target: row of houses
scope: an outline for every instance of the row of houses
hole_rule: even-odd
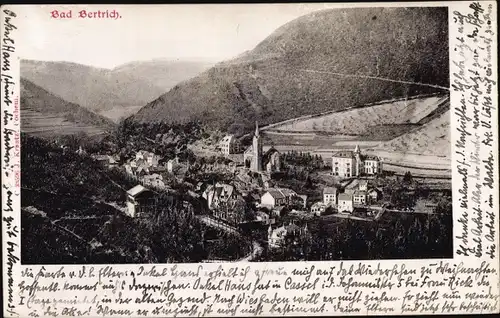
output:
[[[142,218],[148,216],[156,207],[156,192],[141,185],[138,185],[127,191],[127,214],[134,218]],[[268,233],[268,240],[270,247],[279,247],[283,246],[286,240],[291,240],[292,244],[296,244],[299,238],[309,235],[309,231],[307,224],[301,227],[293,223],[273,228],[272,224],[269,220],[269,215],[260,212],[257,217],[262,219],[263,223],[269,224]],[[216,211],[220,210],[221,206],[232,202],[236,202],[238,196],[233,187],[225,184],[217,184],[207,188],[202,195],[210,204],[211,210]],[[229,217],[215,214],[215,217],[224,219]],[[228,213],[239,213],[230,208]],[[241,218],[241,212],[239,217]]]
[[[331,187],[326,187],[323,191],[323,201],[317,202],[311,206],[311,212],[317,215],[324,214],[329,207],[331,207],[342,213],[352,213],[356,207],[360,207],[375,203],[381,199],[382,195],[382,191],[375,187],[369,187],[368,180],[354,179],[343,188]]]
[[[347,178],[356,177],[364,175],[374,175],[381,174],[383,170],[381,159],[377,156],[362,153],[358,144],[353,151],[339,151],[332,154],[332,175]],[[256,122],[256,127],[252,143],[244,152],[244,161],[251,171],[257,172],[262,171],[272,172],[280,170],[280,154],[275,148],[271,147],[265,154],[262,149],[262,139],[260,135],[258,124]],[[237,154],[244,150],[240,142],[234,135],[227,135],[221,139],[218,145],[218,149],[225,155]]]
[[[214,216],[225,220],[234,222],[239,220],[242,222],[245,203],[243,195],[232,185],[221,183],[217,183],[212,185],[208,185],[202,193],[202,197],[206,200],[207,206]],[[295,191],[287,188],[270,188],[260,196],[254,194],[250,198],[261,207],[271,210],[273,215],[279,215],[282,208],[293,205],[296,199],[301,198]],[[241,211],[241,217],[233,214],[227,211],[232,209]],[[270,216],[264,216],[261,212],[260,218],[264,222],[268,222]],[[303,197],[300,201],[304,202]]]
[[[141,150],[136,153],[135,158],[128,160],[124,165],[126,172],[130,175],[136,177],[141,177],[145,175],[156,173],[167,172],[172,173],[179,167],[183,166],[177,157],[169,160],[165,164],[160,164],[162,157],[156,154],[143,150]]]

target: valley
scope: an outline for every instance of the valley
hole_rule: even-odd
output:
[[[24,264],[248,262],[436,258],[450,257],[453,253],[451,183],[450,110],[448,59],[448,12],[446,8],[373,8],[326,9],[301,16],[279,27],[239,56],[217,62],[184,59],[155,59],[130,62],[107,69],[70,62],[23,60],[21,64],[21,95],[22,235],[27,247],[22,250]],[[183,39],[179,42],[199,43],[194,39]]]
[[[109,119],[99,115],[76,104],[68,102],[58,97],[22,77],[21,82],[21,131],[37,136],[54,137],[65,135],[69,135],[82,133],[90,136],[103,135],[113,129],[114,125]]]
[[[69,102],[77,104],[89,110],[94,111],[110,118],[115,122],[123,117],[127,117],[133,114],[142,106],[151,101],[180,82],[195,76],[212,65],[214,63],[199,61],[176,61],[160,59],[146,61],[135,61],[109,69],[101,68],[69,62],[58,61],[21,60],[21,76],[40,87]],[[82,88],[75,91],[75,87]]]
[[[121,120],[131,116],[139,111],[142,107],[142,105],[140,106],[114,106],[113,108],[99,111],[99,114],[110,119],[114,122],[118,123]]]

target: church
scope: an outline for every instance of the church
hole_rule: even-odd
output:
[[[267,151],[263,154],[262,137],[260,134],[258,123],[256,121],[256,125],[255,132],[253,138],[252,145],[245,150],[244,155],[244,162],[246,167],[250,168],[251,171],[256,172],[261,172],[265,171],[269,173],[276,172],[280,171],[280,154],[273,146]]]

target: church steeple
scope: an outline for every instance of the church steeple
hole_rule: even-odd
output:
[[[253,139],[252,148],[253,146],[253,153],[251,165],[251,170],[255,172],[263,171],[262,170],[262,143],[259,130],[258,123],[256,120],[256,124],[255,133]]]
[[[360,153],[360,150],[359,145],[356,145],[354,152],[358,154]]]

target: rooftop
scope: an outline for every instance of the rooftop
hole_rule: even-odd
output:
[[[344,193],[340,194],[339,193],[338,199],[339,201],[343,200],[347,200],[351,201],[352,200],[352,196],[348,194]]]
[[[332,157],[349,158],[354,158],[354,152],[352,151],[338,151],[340,152],[335,152],[332,156]]]
[[[224,144],[231,142],[233,140],[234,136],[235,135],[228,135],[224,136],[221,140],[220,143],[226,143]]]
[[[285,196],[282,192],[277,189],[270,189],[266,192],[269,193],[273,198],[278,199],[284,199],[285,197]]]
[[[365,155],[363,156],[364,158],[362,159],[367,160],[371,160],[378,161],[380,160],[378,156],[374,155]]]
[[[146,192],[144,191],[149,191],[148,189],[141,185],[136,185],[136,186],[128,190],[127,193],[128,194],[134,197],[141,193]]]
[[[354,179],[344,187],[346,188],[344,189],[353,189],[357,187],[358,187],[358,186],[360,182],[360,180],[358,179]]]
[[[366,192],[364,191],[355,191],[354,193],[355,197],[357,195],[361,195],[362,196],[366,195]]]
[[[337,188],[335,187],[325,187],[323,191],[323,194],[336,194],[337,192]]]

